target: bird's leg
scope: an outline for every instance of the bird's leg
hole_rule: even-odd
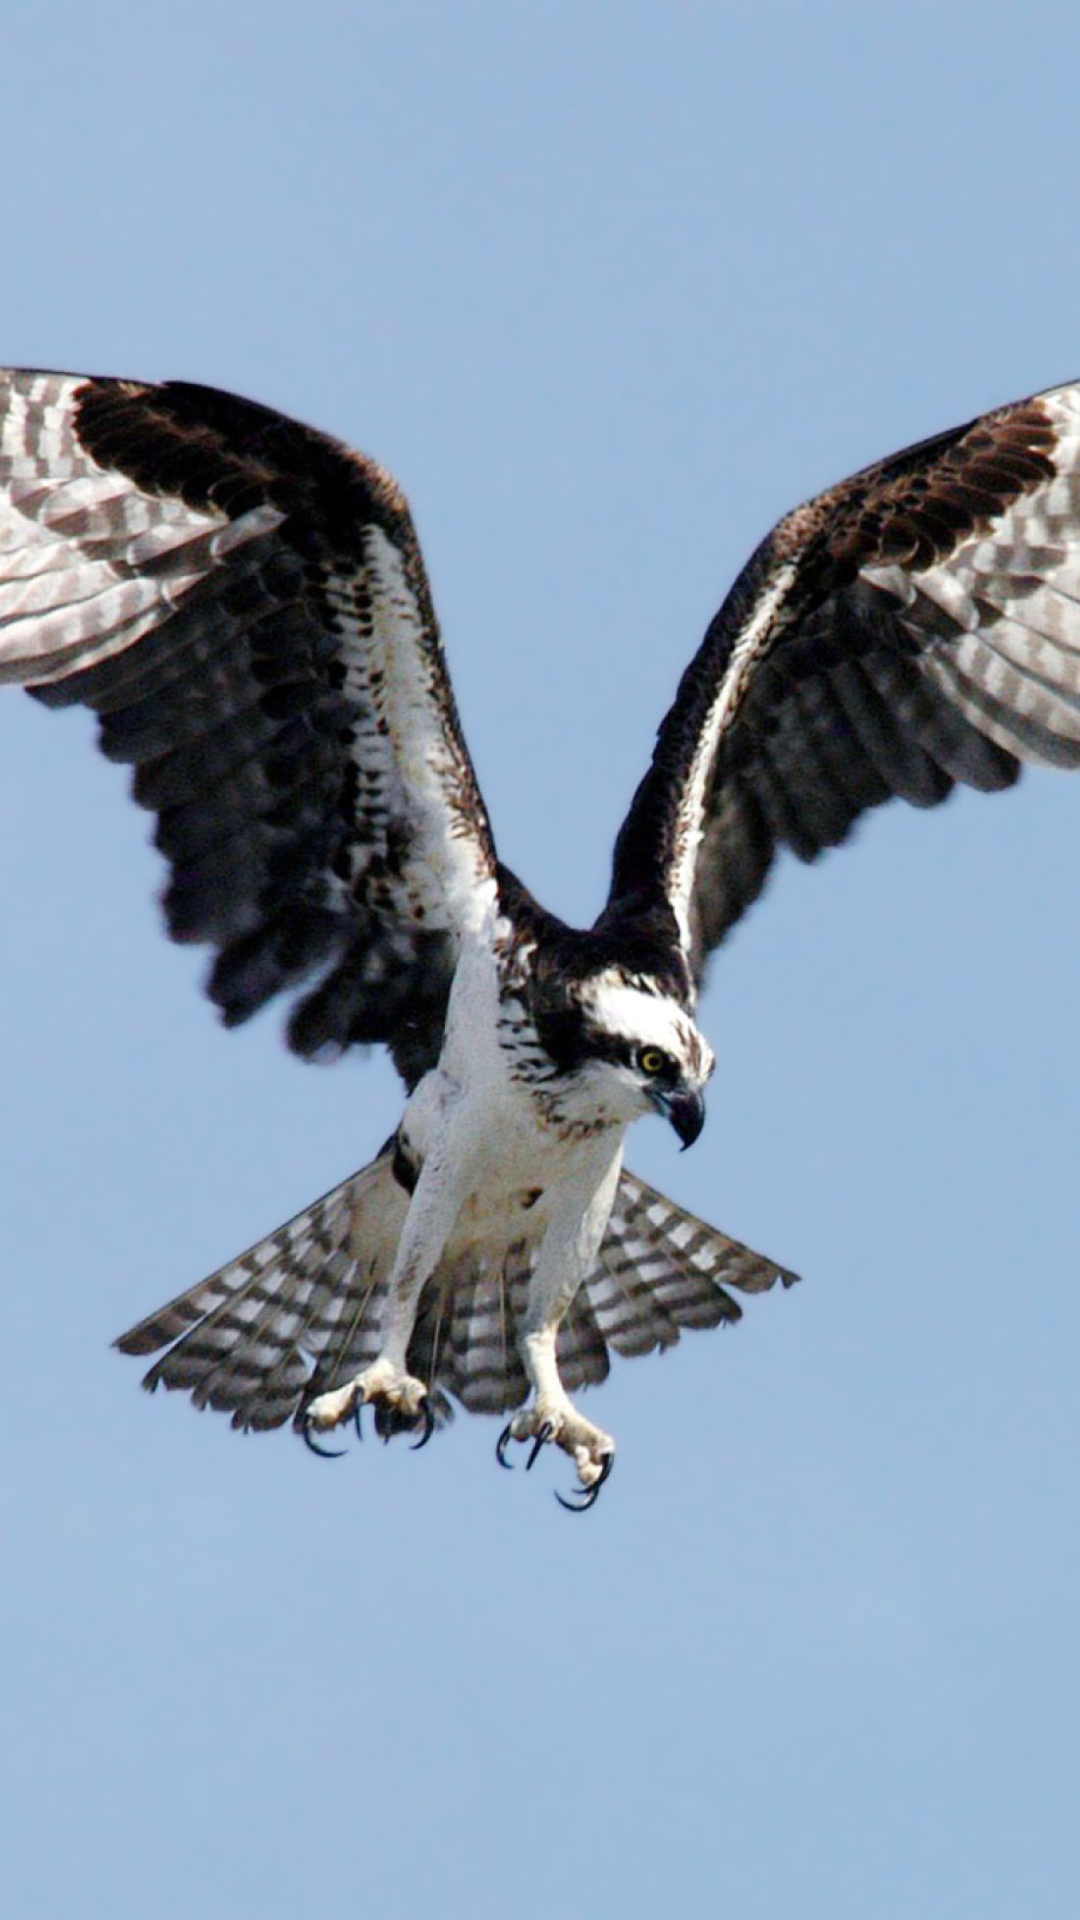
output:
[[[614,1463],[615,1443],[612,1437],[580,1414],[561,1383],[555,1353],[558,1321],[532,1334],[524,1334],[519,1345],[534,1395],[529,1405],[514,1416],[502,1434],[497,1448],[500,1464],[508,1465],[505,1455],[509,1441],[532,1442],[527,1467],[532,1467],[544,1443],[555,1444],[572,1458],[578,1471],[579,1491],[590,1496],[583,1504],[591,1505],[604,1480],[609,1476]]]
[[[512,1418],[499,1440],[497,1452],[501,1465],[508,1465],[505,1455],[510,1441],[532,1442],[527,1466],[531,1468],[542,1446],[549,1442],[566,1452],[577,1466],[579,1506],[590,1506],[613,1467],[615,1451],[613,1438],[578,1412],[561,1382],[556,1355],[558,1327],[597,1255],[615,1195],[622,1157],[616,1153],[613,1165],[606,1169],[582,1218],[579,1201],[553,1220],[541,1247],[532,1277],[519,1347],[532,1392],[530,1403]]]
[[[380,1426],[385,1435],[400,1429],[422,1429],[421,1446],[432,1436],[434,1422],[428,1399],[428,1384],[407,1372],[406,1360],[422,1288],[437,1265],[458,1210],[458,1197],[445,1177],[446,1153],[432,1150],[426,1157],[406,1216],[387,1289],[387,1299],[379,1352],[375,1360],[345,1384],[313,1397],[303,1414],[306,1433],[327,1431],[354,1418],[358,1424],[362,1406],[373,1403],[382,1417]]]

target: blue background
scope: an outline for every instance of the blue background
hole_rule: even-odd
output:
[[[109,1339],[365,1161],[397,1117],[394,1077],[378,1059],[305,1069],[280,1049],[276,1013],[229,1037],[196,996],[201,956],[165,945],[150,901],[162,877],[122,774],[91,753],[91,723],[9,695],[0,707],[0,1228],[5,1354],[0,1402],[0,1902],[5,1912],[128,1920],[394,1912],[632,1920],[655,1911],[832,1920],[1078,1912],[1077,1554],[1080,1184],[1080,782],[1036,775],[1004,799],[962,797],[930,817],[891,808],[815,870],[787,866],[717,962],[701,1016],[720,1056],[706,1135],[684,1160],[659,1124],[637,1130],[630,1163],[680,1200],[805,1274],[794,1293],[751,1301],[741,1328],[624,1365],[586,1407],[619,1437],[619,1472],[586,1521],[556,1509],[565,1461],[508,1476],[493,1465],[494,1423],[463,1419],[424,1454],[372,1447],[325,1468],[284,1435],[244,1441],[179,1398],[149,1400]],[[418,520],[468,736],[504,856],[552,908],[585,921],[602,900],[611,842],[681,668],[750,548],[785,508],[865,462],[998,403],[1080,373],[1080,16],[1073,5],[547,3],[62,5],[4,10],[0,351],[11,362],[210,381],[276,404],[373,452],[402,479]]]

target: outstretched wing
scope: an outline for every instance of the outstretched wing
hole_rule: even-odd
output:
[[[1080,384],[1071,384],[1007,407],[892,457],[831,489],[783,519],[751,559],[716,615],[661,727],[654,757],[618,839],[607,915],[673,913],[682,945],[699,979],[705,958],[759,894],[778,850],[785,846],[806,862],[845,839],[861,812],[897,795],[921,807],[940,803],[958,781],[989,792],[1013,784],[1023,761],[1062,767],[1080,766]]]
[[[437,1053],[457,945],[496,871],[490,831],[457,720],[420,553],[405,500],[389,475],[362,455],[265,407],[189,383],[149,384],[48,373],[0,374],[0,679],[20,681],[50,706],[83,701],[99,713],[104,753],[135,768],[134,797],[158,815],[156,842],[173,869],[163,903],[171,936],[217,949],[208,989],[229,1024],[243,1021],[279,991],[308,983],[289,1021],[289,1043],[302,1054],[385,1040],[411,1082]]]

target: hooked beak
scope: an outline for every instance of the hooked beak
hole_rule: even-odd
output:
[[[691,1146],[699,1136],[704,1125],[706,1115],[704,1094],[701,1089],[658,1092],[654,1097],[657,1110],[670,1122],[681,1142],[683,1151]]]

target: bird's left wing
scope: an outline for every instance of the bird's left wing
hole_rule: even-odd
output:
[[[705,958],[758,895],[780,848],[808,861],[845,839],[860,813],[895,796],[932,807],[959,782],[990,791],[1013,784],[1024,761],[1063,767],[1080,766],[1080,383],[1006,407],[890,458],[833,488],[784,518],[756,552],[711,624],[661,727],[653,760],[619,836],[607,917],[665,916],[699,979]]]
[[[421,557],[404,497],[381,467],[325,436],[258,404],[188,383],[151,384],[50,373],[0,373],[0,679],[21,682],[51,706],[83,701],[99,713],[104,753],[135,768],[134,797],[158,815],[156,842],[173,867],[164,902],[170,934],[218,949],[208,988],[229,1024],[244,1020],[277,992],[308,984],[290,1019],[289,1042],[303,1054],[386,1040],[410,1082],[436,1056],[458,941],[494,882],[495,861],[487,819],[459,727]]]

